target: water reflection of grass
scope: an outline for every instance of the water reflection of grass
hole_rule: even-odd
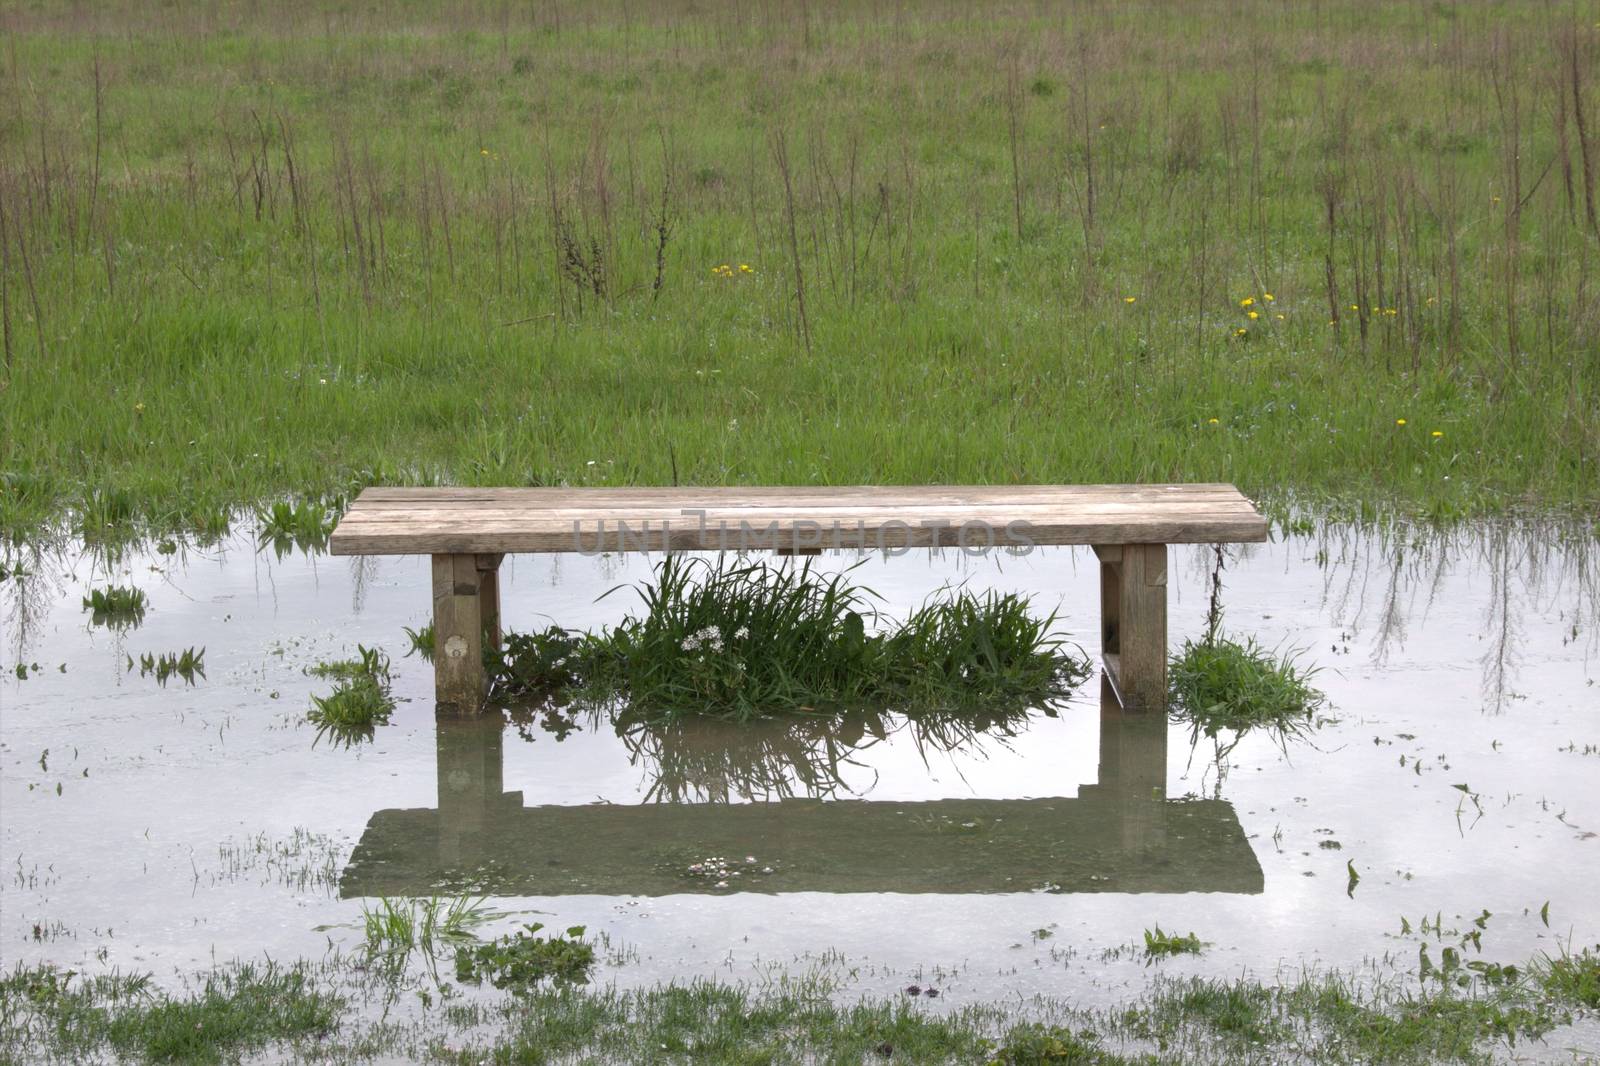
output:
[[[799,796],[821,799],[849,789],[844,778],[851,767],[866,770],[857,754],[897,736],[908,738],[925,760],[937,753],[980,751],[985,740],[1005,741],[1024,730],[1030,714],[1026,709],[1003,713],[930,712],[923,714],[901,714],[878,711],[852,711],[839,716],[803,715],[736,724],[692,716],[659,723],[624,710],[614,713],[594,712],[595,720],[608,719],[629,749],[630,760],[645,767],[651,779],[646,799],[673,802],[694,800],[720,802],[735,799],[771,800]]]

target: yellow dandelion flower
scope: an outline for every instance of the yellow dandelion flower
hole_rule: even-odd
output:
[[[1213,417],[1208,420],[1208,423],[1214,425],[1219,424],[1219,420],[1220,419]]]
[[[1136,296],[1127,296],[1123,298],[1125,304],[1132,304],[1136,302]]]
[[[1359,305],[1350,305],[1349,310],[1356,312],[1360,311]]]
[[[135,402],[134,409],[135,413],[143,413],[145,406],[142,402]]]
[[[1407,424],[1406,419],[1402,418],[1398,418],[1396,421],[1396,426],[1404,426]]]
[[[1270,292],[1262,293],[1263,299],[1267,302],[1273,302],[1275,298]]]
[[[1383,311],[1386,316],[1393,317],[1397,315],[1397,309],[1393,308],[1387,308]]]
[[[480,148],[480,155],[486,157],[490,155],[490,151],[486,148]]]
[[[745,273],[753,273],[752,268],[747,264],[741,263],[739,267],[740,272]]]
[[[1250,308],[1255,302],[1253,297],[1247,297],[1239,300],[1239,305],[1243,308]]]
[[[1440,438],[1444,435],[1442,431],[1438,430],[1431,431],[1431,436],[1434,438]]]
[[[1251,310],[1247,313],[1247,317],[1252,320],[1255,320],[1259,318],[1259,311]]]
[[[1275,314],[1275,318],[1280,321],[1285,320],[1286,316],[1282,313]]]
[[[1245,328],[1241,327],[1235,330],[1235,335],[1241,337],[1246,336],[1249,331]]]

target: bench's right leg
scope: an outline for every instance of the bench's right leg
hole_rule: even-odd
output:
[[[1095,547],[1101,568],[1102,643],[1105,668],[1125,709],[1141,711],[1164,711],[1166,706],[1166,639],[1167,549],[1163,544],[1127,544]]]
[[[440,706],[459,711],[476,712],[481,709],[486,681],[483,665],[483,599],[480,595],[482,580],[476,556],[471,554],[432,556],[434,632],[434,663],[436,678],[436,700]]]

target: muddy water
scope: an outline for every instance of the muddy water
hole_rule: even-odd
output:
[[[506,927],[529,916],[606,934],[616,949],[603,977],[626,985],[699,974],[738,978],[827,958],[858,967],[858,990],[890,995],[909,979],[936,980],[951,1003],[1046,994],[1097,1005],[1122,1000],[1153,972],[1135,954],[1114,952],[1157,924],[1210,942],[1206,955],[1162,963],[1165,973],[1272,974],[1416,956],[1422,916],[1465,930],[1487,909],[1482,957],[1510,962],[1600,937],[1600,672],[1596,543],[1539,527],[1481,527],[1448,534],[1329,532],[1238,551],[1225,570],[1228,630],[1304,650],[1331,702],[1316,737],[1281,750],[1265,737],[1245,737],[1221,773],[1208,742],[1193,748],[1185,728],[1118,712],[1095,680],[1053,714],[968,733],[886,717],[650,732],[536,715],[436,720],[428,665],[409,657],[403,628],[428,620],[426,560],[353,561],[261,552],[244,536],[213,549],[105,557],[76,547],[27,561],[30,577],[5,583],[0,730],[0,957],[175,974],[231,957],[321,956],[331,945],[359,948],[361,908],[378,895],[487,894]],[[1098,574],[1087,550],[1056,549],[1020,558],[909,555],[868,561],[853,575],[901,613],[947,582],[1030,592],[1041,609],[1062,608],[1067,635],[1094,649]],[[508,559],[501,594],[510,627],[607,625],[634,606],[630,596],[599,594],[650,574],[643,557]],[[391,652],[400,709],[370,743],[347,749],[320,743],[303,718],[310,696],[331,687],[305,670],[361,643]],[[1173,642],[1202,630],[1209,553],[1180,547],[1171,570]],[[111,581],[138,584],[151,598],[143,623],[123,634],[92,625],[82,595]],[[139,676],[139,656],[203,646],[205,674],[194,685]]]

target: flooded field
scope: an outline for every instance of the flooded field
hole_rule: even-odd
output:
[[[755,982],[822,969],[842,977],[840,996],[904,997],[907,986],[939,990],[927,1012],[993,1002],[1112,1008],[1177,975],[1278,977],[1341,971],[1358,979],[1412,981],[1448,947],[1469,960],[1515,964],[1600,942],[1600,560],[1595,540],[1546,526],[1480,526],[1448,532],[1331,530],[1231,552],[1224,576],[1227,629],[1301,654],[1330,701],[1310,737],[1281,748],[1268,736],[1245,736],[1219,766],[1214,744],[1162,719],[1121,713],[1096,676],[1063,706],[1016,721],[933,724],[874,714],[750,725],[615,726],[601,715],[509,710],[473,719],[435,717],[430,666],[413,654],[405,631],[429,620],[426,559],[345,560],[261,549],[245,534],[206,550],[171,545],[114,559],[79,546],[29,559],[3,590],[0,954],[7,969],[44,962],[81,971],[148,971],[164,986],[223,960],[354,957],[365,945],[364,914],[386,897],[487,896],[485,934],[537,920],[557,929],[580,925],[604,947],[594,981],[629,989],[700,976]],[[1089,652],[1098,650],[1098,570],[1088,550],[1050,549],[1020,557],[911,554],[867,560],[854,575],[895,616],[950,582],[1027,593]],[[601,593],[650,578],[645,557],[528,556],[508,559],[501,578],[507,627],[606,626],[635,606],[632,592]],[[310,671],[361,646],[389,652],[398,711],[366,744],[334,745],[304,720],[311,698],[331,687]],[[1170,610],[1173,648],[1204,629],[1210,550],[1174,548]],[[138,586],[149,601],[136,625],[100,625],[83,598],[104,585]],[[1594,1024],[1580,1021],[1515,1055],[1567,1062],[1600,1051]],[[1150,962],[1146,930],[1198,936],[1203,952]],[[160,656],[204,651],[186,670],[157,678]],[[426,1010],[413,997],[373,1012]]]

